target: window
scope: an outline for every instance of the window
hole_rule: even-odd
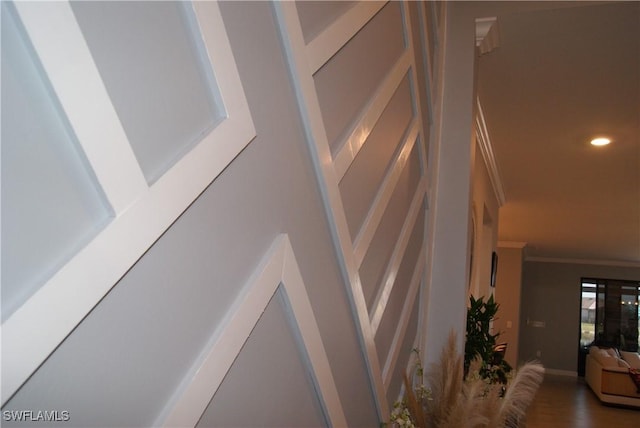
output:
[[[613,346],[625,351],[637,352],[638,348],[638,339],[640,335],[640,330],[638,321],[640,317],[640,283],[636,281],[628,281],[604,279],[582,279],[581,308],[581,324],[580,343],[581,347],[593,344]]]

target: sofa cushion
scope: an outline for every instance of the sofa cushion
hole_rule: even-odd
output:
[[[640,356],[638,353],[621,351],[621,355],[622,359],[628,363],[630,367],[637,369],[640,369]]]
[[[605,351],[611,356],[615,358],[620,358],[620,356],[619,351],[615,348],[604,348]]]
[[[618,349],[617,348],[609,347],[595,345],[590,347],[589,351],[591,354],[596,353],[604,353],[615,358],[621,358],[620,353]]]
[[[629,363],[622,359],[618,359],[617,362],[619,367],[625,368],[628,369],[632,367],[629,364]]]
[[[610,355],[604,349],[599,352],[594,352],[592,355],[595,360],[604,367],[618,367],[618,359]]]

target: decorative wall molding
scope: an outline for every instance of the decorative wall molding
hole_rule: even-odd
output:
[[[476,45],[479,49],[480,55],[482,55],[490,52],[499,46],[499,33],[497,17],[488,17],[484,18],[475,18],[476,28]]]
[[[408,160],[417,140],[418,134],[418,123],[415,119],[410,126],[406,137],[397,155],[393,158],[388,172],[384,178],[376,196],[360,230],[354,240],[354,252],[358,269],[362,263],[386,208],[392,195],[398,180]]]
[[[401,230],[393,250],[388,264],[383,275],[382,286],[375,298],[370,316],[372,330],[376,333],[384,315],[392,291],[397,281],[397,273],[406,254],[406,249],[417,221],[423,222],[423,239],[406,295],[396,330],[385,359],[382,373],[384,385],[387,391],[390,386],[392,379],[406,334],[414,305],[420,293],[420,287],[424,282],[424,274],[426,267],[426,260],[428,233],[425,214],[428,203],[428,179],[427,174],[429,170],[427,154],[424,145],[418,142],[421,138],[424,142],[424,129],[422,109],[427,107],[431,118],[432,106],[421,106],[417,83],[419,79],[416,68],[414,51],[419,48],[420,43],[413,39],[413,33],[408,2],[403,2],[403,23],[408,52],[412,55],[410,70],[412,85],[412,97],[415,111],[413,121],[409,128],[408,135],[405,145],[415,140],[412,146],[417,144],[421,176],[415,191]],[[431,70],[424,69],[427,80],[427,104],[432,102],[431,92],[432,78]],[[420,334],[413,341],[418,343],[422,342],[422,338]],[[424,24],[424,19],[418,19],[418,25]],[[424,28],[420,28],[421,37],[424,37]],[[428,57],[428,52],[423,52],[424,58]],[[427,291],[423,290],[425,299],[428,295]],[[419,303],[422,308],[418,309],[423,312],[423,303]],[[410,156],[411,150],[408,150],[406,156]],[[407,371],[408,367],[402,367],[403,371]],[[419,6],[418,13],[422,14]]]
[[[426,173],[428,169],[425,148],[420,144],[419,152],[422,178],[413,197],[412,204],[384,274],[382,294],[377,298],[374,311],[370,314],[364,297],[359,270],[393,192],[400,174],[413,148],[422,137],[421,109],[416,92],[417,80],[414,61],[412,35],[408,4],[402,1],[403,32],[406,43],[405,50],[395,64],[390,64],[390,72],[381,81],[367,103],[362,106],[359,116],[351,125],[352,130],[342,143],[339,150],[332,156],[313,78],[314,73],[328,61],[388,3],[360,2],[338,18],[309,43],[305,43],[295,4],[288,2],[275,2],[274,6],[306,134],[337,251],[340,264],[359,328],[365,357],[380,419],[387,420],[389,412],[386,391],[375,342],[375,332],[384,312],[414,221],[424,221],[424,211],[427,187]],[[389,159],[389,167],[356,237],[352,239],[347,224],[339,183],[363,146],[396,90],[408,73],[410,78],[413,102],[413,117],[400,148]],[[385,364],[386,373],[392,373],[397,358],[386,359]],[[401,315],[407,323],[412,306],[407,305],[409,313]],[[412,289],[412,300],[419,293]],[[402,344],[395,340],[392,345],[398,347]],[[418,264],[424,264],[423,253]],[[400,352],[394,348],[390,354]]]
[[[4,404],[130,268],[255,136],[255,131],[217,2],[194,2],[193,11],[208,54],[209,64],[216,77],[217,89],[223,97],[225,117],[152,185],[148,185],[127,139],[69,2],[55,2],[15,2],[16,12],[53,89],[87,159],[88,168],[92,170],[114,213],[110,223],[64,265],[35,293],[2,324],[3,355],[2,362],[2,404]]]
[[[335,171],[340,181],[366,141],[385,108],[393,96],[409,70],[411,65],[411,59],[410,52],[406,51],[386,77],[367,107],[358,119],[350,134],[340,146],[340,150],[336,154],[334,160]]]
[[[601,266],[623,267],[640,268],[640,262],[614,260],[592,259],[569,258],[534,256],[529,256],[527,253],[529,242],[513,241],[498,241],[497,246],[499,248],[523,249],[524,261],[529,262],[551,263],[570,264],[592,265]]]
[[[210,401],[222,383],[225,376],[275,293],[281,288],[288,304],[288,308],[296,324],[309,364],[308,369],[312,378],[326,417],[332,427],[340,427],[347,426],[342,407],[320,334],[295,256],[288,237],[285,233],[276,239],[246,285],[243,292],[232,306],[227,316],[225,325],[219,327],[198,360],[193,366],[159,418],[157,425],[168,427],[195,427]]]
[[[392,379],[391,377],[399,357],[402,344],[405,338],[406,332],[408,328],[414,302],[418,295],[421,282],[423,281],[424,275],[425,263],[418,262],[412,275],[409,291],[407,294],[402,310],[402,314],[400,319],[388,354],[383,367],[383,376],[385,388],[389,388]],[[423,245],[417,260],[424,260],[426,253],[426,247]]]
[[[307,44],[307,56],[311,72],[314,73],[318,70],[344,45],[346,41],[350,39],[377,13],[386,5],[386,2],[370,1],[358,2],[323,31]]]
[[[492,146],[486,124],[482,107],[479,99],[476,99],[477,107],[475,121],[475,126],[477,141],[486,166],[499,207],[505,204],[506,198],[501,177]]]
[[[356,260],[339,188],[339,180],[333,160],[313,79],[313,68],[310,64],[308,47],[305,43],[295,3],[291,2],[275,2],[273,5],[280,30],[290,72],[293,82],[305,132],[324,204],[334,241],[338,254],[338,259],[343,276],[347,285],[347,291],[354,313],[370,378],[377,411],[380,420],[386,420],[389,414],[389,408],[382,380],[380,365],[377,355],[374,338],[370,325],[366,302],[363,293]],[[341,33],[340,37],[336,35],[343,46],[350,37],[349,33]],[[330,40],[335,36],[324,35]]]
[[[412,42],[414,49],[418,46],[422,46],[424,50],[422,54],[422,66],[425,76],[425,97],[427,101],[427,106],[426,116],[429,123],[422,125],[430,125],[433,121],[433,110],[431,106],[433,99],[433,75],[432,64],[433,58],[431,57],[432,53],[430,50],[434,48],[429,42],[429,33],[426,16],[426,6],[424,2],[420,2],[417,4],[418,22],[420,41],[412,40]],[[429,135],[424,137],[428,139]]]
[[[636,262],[613,260],[584,259],[562,258],[542,257],[530,256],[525,256],[524,260],[527,262],[554,263],[569,264],[578,264],[587,265],[604,266],[621,267],[640,268],[640,262]]]
[[[375,298],[370,316],[372,329],[374,334],[376,333],[387,305],[391,293],[396,281],[396,277],[399,268],[416,221],[421,217],[419,215],[424,206],[423,202],[425,196],[426,180],[423,176],[416,189],[413,198],[403,225],[386,269],[383,275],[382,284]]]

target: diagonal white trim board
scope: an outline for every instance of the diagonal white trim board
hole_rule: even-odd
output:
[[[313,312],[288,236],[284,234],[276,238],[274,242],[244,288],[243,293],[230,309],[228,314],[221,326],[217,329],[198,360],[193,366],[159,418],[156,425],[168,427],[192,427],[196,425],[255,326],[278,288],[282,286],[310,363],[309,368],[327,419],[332,427],[347,427],[346,420]]]
[[[375,400],[376,406],[380,420],[386,420],[389,412],[373,335],[370,329],[367,308],[353,251],[352,244],[338,186],[338,179],[334,166],[326,134],[311,70],[307,58],[307,48],[305,44],[296,7],[293,2],[275,2],[273,5],[281,33],[281,37],[296,95],[304,128],[320,189],[337,252],[341,270],[347,284],[347,293],[354,311]]]
[[[499,207],[505,204],[506,198],[504,189],[497,162],[494,153],[486,124],[483,110],[479,99],[476,99],[476,109],[475,126],[478,145],[485,163]]]
[[[369,1],[363,1],[353,6],[327,28],[307,44],[307,57],[310,70],[313,74],[322,67],[345,43],[345,41],[350,39],[379,11],[385,6],[387,2]]]
[[[217,2],[199,2],[193,6],[224,104],[228,116],[199,143],[150,187],[141,182],[142,174],[129,153],[119,124],[114,124],[115,109],[104,91],[104,86],[68,2],[52,2],[40,3],[16,2],[16,9],[29,38],[36,41],[34,49],[49,77],[55,81],[56,96],[63,100],[63,113],[69,115],[71,124],[88,161],[116,214],[115,218],[91,241],[60,269],[31,297],[2,324],[2,405],[6,402],[126,272],[253,138],[255,131]],[[83,113],[86,102],[69,82],[79,78],[57,55],[72,55],[82,66],[87,79],[88,91],[84,96],[95,96],[89,104],[100,104]],[[95,130],[90,129],[100,119],[107,121],[96,128],[119,141],[112,148],[111,141],[92,141]],[[102,151],[112,150],[127,161],[120,167],[115,167],[112,159],[102,157]],[[60,42],[69,43],[71,52],[66,54],[67,46],[61,46]],[[126,177],[127,183],[119,183],[119,176]]]
[[[392,164],[381,185],[360,230],[354,240],[354,253],[357,267],[360,268],[371,242],[394,191],[398,181],[415,145],[419,131],[418,128],[418,122],[414,119],[410,127],[400,150],[392,160]]]
[[[30,41],[39,58],[45,72],[87,158],[109,202],[117,216],[129,207],[148,187],[120,121],[86,43],[69,2],[14,2],[19,17],[27,29]],[[112,174],[115,169],[120,174]]]
[[[388,74],[380,87],[360,117],[359,117],[350,134],[340,146],[339,150],[334,157],[334,165],[338,179],[341,180],[371,133],[381,115],[409,70],[411,64],[409,51],[406,51]]]
[[[389,262],[384,273],[381,286],[375,299],[371,313],[371,328],[374,334],[376,333],[383,316],[389,298],[395,283],[396,276],[416,221],[423,218],[419,214],[424,211],[422,209],[425,197],[426,181],[424,176],[419,183],[415,191],[407,216],[401,230],[399,238],[395,245]]]
[[[388,355],[383,368],[383,376],[385,387],[388,389],[391,382],[393,373],[400,353],[402,344],[405,337],[414,303],[418,293],[423,276],[425,264],[421,261],[424,259],[426,251],[424,246],[423,246],[418,257],[418,261],[414,269],[410,283],[410,287],[403,305],[402,312]]]

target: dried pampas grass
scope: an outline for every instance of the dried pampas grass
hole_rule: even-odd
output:
[[[458,353],[456,347],[456,335],[452,332],[438,362],[429,369],[426,375],[426,387],[429,392],[426,396],[416,392],[423,388],[422,370],[418,357],[416,374],[412,383],[405,375],[405,384],[406,396],[403,404],[408,411],[415,426],[421,428],[499,428],[519,426],[543,379],[544,369],[539,362],[530,362],[520,367],[505,385],[498,383],[490,383],[479,374],[483,363],[479,358],[471,362],[468,374],[464,379],[464,365],[463,356]]]
[[[520,367],[510,382],[508,382],[504,396],[501,400],[496,400],[495,407],[491,409],[494,416],[491,421],[489,427],[500,427],[511,426],[524,418],[527,409],[533,400],[540,384],[544,376],[544,367],[540,364],[536,362],[530,362]]]

